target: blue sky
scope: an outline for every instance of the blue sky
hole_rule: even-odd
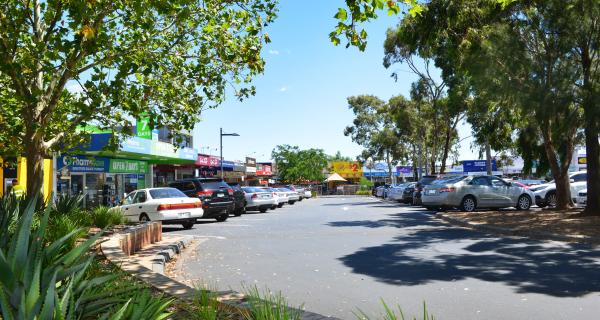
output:
[[[345,2],[341,0],[281,0],[278,20],[267,29],[272,42],[265,47],[263,55],[266,61],[265,73],[254,80],[257,91],[256,95],[242,102],[230,98],[217,109],[208,110],[203,113],[203,121],[198,123],[194,131],[194,147],[203,153],[218,154],[220,126],[226,132],[237,132],[241,137],[224,137],[223,157],[232,160],[242,159],[247,156],[255,157],[259,161],[269,161],[272,149],[279,144],[297,145],[302,148],[322,148],[330,155],[339,150],[343,155],[354,157],[361,152],[361,148],[343,135],[344,128],[353,122],[353,114],[347,107],[346,98],[353,95],[372,94],[386,100],[395,95],[408,95],[411,83],[417,78],[407,71],[407,66],[397,65],[385,70],[382,64],[383,56],[383,44],[386,30],[398,23],[400,17],[389,17],[384,13],[375,21],[365,25],[369,35],[367,51],[361,53],[357,48],[334,47],[327,36],[337,21],[332,17]],[[470,138],[462,142],[459,159],[476,159],[476,155],[470,149]],[[459,129],[461,138],[470,136],[470,130],[466,125]],[[392,71],[400,71],[397,83],[390,76]]]

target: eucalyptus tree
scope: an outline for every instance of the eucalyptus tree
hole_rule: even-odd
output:
[[[324,178],[323,170],[327,167],[328,158],[322,149],[314,149],[314,148],[303,150],[297,146],[283,145],[278,145],[273,150],[271,156],[277,164],[277,174],[280,180],[291,183],[305,182],[310,181],[322,181]]]
[[[362,146],[364,150],[361,157],[365,159],[380,159],[386,162],[390,176],[390,179],[394,179],[392,168],[398,161],[406,158],[407,154],[406,141],[402,139],[402,133],[395,124],[391,111],[398,105],[393,103],[387,103],[377,97],[370,95],[348,97],[348,105],[355,115],[352,125],[345,128],[344,135],[350,137],[352,141]],[[394,102],[394,98],[390,101]]]
[[[90,137],[86,132],[77,129],[90,124],[116,132],[112,147],[117,147],[120,137],[130,134],[134,119],[146,113],[154,127],[163,126],[176,131],[193,128],[203,109],[217,106],[224,100],[226,87],[233,85],[235,95],[242,100],[255,92],[249,81],[264,70],[264,62],[260,55],[262,47],[269,39],[264,29],[276,17],[276,0],[174,0],[170,1],[126,0],[73,0],[32,1],[6,0],[0,6],[0,98],[0,140],[2,152],[27,156],[27,190],[39,190],[43,181],[42,170],[43,159],[58,150],[67,150],[84,142]]]

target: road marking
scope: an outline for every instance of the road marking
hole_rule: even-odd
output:
[[[195,236],[195,237],[200,239],[207,238],[212,238],[220,240],[225,240],[228,238],[221,236]]]

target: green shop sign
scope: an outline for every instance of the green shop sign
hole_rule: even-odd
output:
[[[147,162],[143,161],[130,160],[116,159],[110,159],[109,170],[110,173],[134,173],[145,174],[148,170],[148,166]]]
[[[152,129],[150,126],[150,118],[146,113],[142,113],[137,121],[136,128],[137,126],[137,136],[141,138],[148,139],[152,140]]]

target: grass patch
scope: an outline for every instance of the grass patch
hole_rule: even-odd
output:
[[[383,314],[373,318],[358,308],[357,311],[353,312],[357,319],[362,320],[380,319],[383,320],[415,320],[419,319],[426,320],[435,320],[434,315],[429,314],[425,301],[423,304],[423,312],[422,316],[418,317],[414,316],[410,318],[406,318],[400,306],[398,305],[396,310],[389,307],[383,299],[380,300],[384,310]]]
[[[262,292],[255,286],[249,288],[245,288],[245,293],[247,297],[250,314],[244,315],[245,319],[252,320],[300,320],[302,306],[295,308],[289,307],[287,299],[279,292],[275,293],[265,290]]]

